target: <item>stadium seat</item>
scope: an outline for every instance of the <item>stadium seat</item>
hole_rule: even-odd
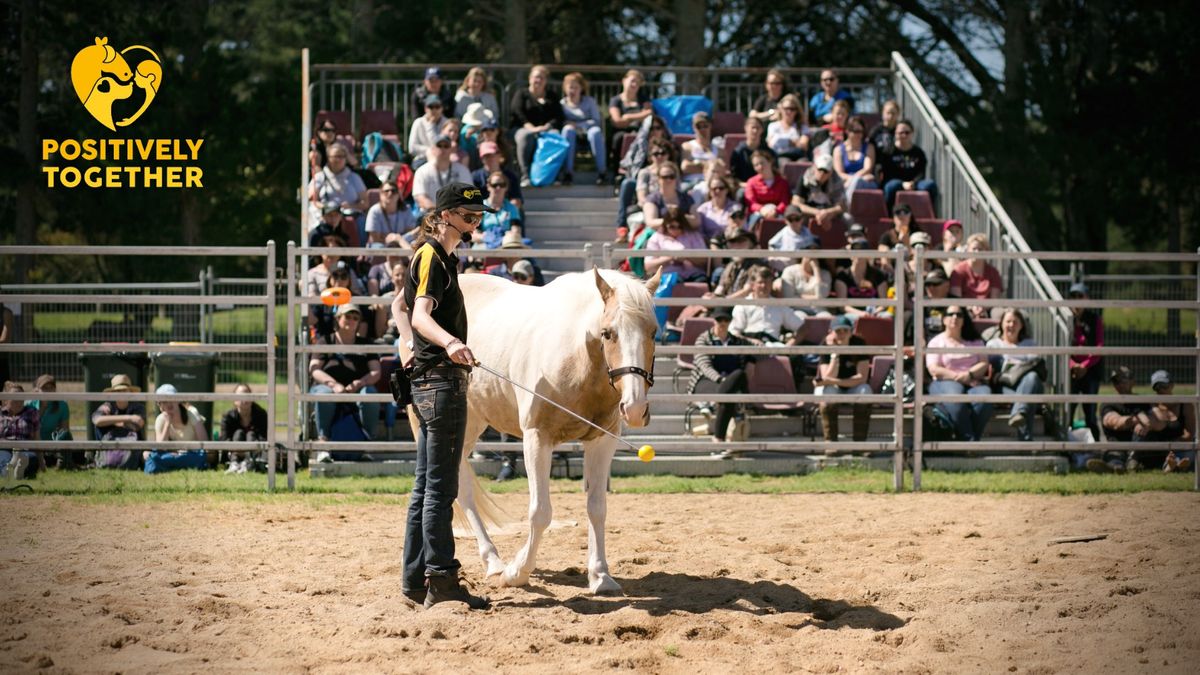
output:
[[[940,219],[926,219],[916,219],[916,224],[919,229],[929,235],[934,248],[940,248],[940,244],[942,239],[942,228],[944,221]],[[893,224],[891,217],[885,217],[878,220],[874,226],[878,236],[892,228]],[[868,238],[871,238],[872,226],[868,226]],[[872,239],[872,243],[877,244],[877,239]]]
[[[855,115],[860,117],[863,120],[866,133],[870,133],[875,127],[879,125],[882,119],[882,115],[879,113],[855,113]]]
[[[981,335],[986,331],[999,325],[999,320],[987,318],[989,319],[974,319],[973,323],[976,329]],[[969,304],[969,301],[964,301],[964,304]]]
[[[805,344],[820,344],[825,339],[829,332],[832,319],[829,317],[818,317],[808,316],[804,324],[801,329],[798,342]]]
[[[903,190],[896,193],[895,204],[906,204],[910,206],[914,217],[918,219],[931,219],[936,217],[931,199],[928,192],[922,191],[907,191]],[[859,193],[856,191],[855,196]]]
[[[844,248],[847,244],[845,229],[845,225],[840,221],[835,221],[829,225],[829,230],[823,230],[818,226],[810,225],[810,231],[820,239],[821,243],[821,248],[827,250]]]
[[[729,133],[724,136],[724,145],[721,154],[721,159],[725,162],[727,166],[730,166],[731,157],[733,152],[737,146],[747,139],[744,133],[738,133]]]
[[[868,383],[874,393],[881,393],[882,386],[888,371],[893,365],[895,360],[893,356],[887,355],[876,355],[872,357]]]
[[[782,166],[782,172],[793,192],[795,192],[799,186],[804,174],[811,165],[811,162],[802,160],[787,162]]]
[[[674,285],[671,290],[671,298],[698,298],[710,291],[706,282],[682,282]],[[679,306],[668,307],[667,318],[667,324],[672,324],[676,322],[685,307]]]
[[[754,233],[758,240],[759,248],[766,249],[772,237],[773,237],[786,226],[786,221],[781,218],[761,218],[756,223],[754,227]]]
[[[873,221],[868,221],[863,223],[868,241],[872,247],[878,247],[881,235],[890,230],[892,226],[892,222],[890,218],[886,218]]]
[[[368,134],[377,131],[385,135],[397,135],[398,131],[395,114],[391,111],[387,110],[365,110],[361,112],[359,120],[360,128],[360,138],[364,137]]]
[[[351,121],[350,113],[346,111],[337,111],[321,110],[316,113],[313,128],[317,129],[327,118],[333,122],[338,135],[348,135],[352,134]]]
[[[855,323],[854,334],[859,336],[869,345],[887,346],[894,343],[894,320],[890,317],[860,315]]]
[[[687,319],[683,322],[679,346],[686,346],[694,345],[699,336],[716,324],[710,317],[696,317]],[[673,392],[678,393],[684,393],[683,382],[683,376],[688,375],[694,368],[694,354],[681,354],[676,356],[676,366],[672,378]]]
[[[793,395],[797,393],[789,359],[785,356],[774,356],[757,357],[748,385],[749,394],[776,394]],[[789,402],[779,403],[752,403],[756,409],[773,412],[798,410],[803,407],[803,403],[795,402]]]
[[[396,356],[384,356],[379,359],[381,368],[381,375],[375,386],[377,393],[384,394],[390,394],[390,375],[399,365],[399,358]]]
[[[714,112],[712,116],[712,132],[714,137],[742,133],[745,121],[745,115],[739,112]]]
[[[372,188],[367,190],[367,207],[368,209],[378,203],[379,203],[381,189],[377,188]]]
[[[850,214],[854,221],[863,224],[875,222],[881,219],[886,219],[890,222],[882,190],[858,189],[853,192],[849,207]]]

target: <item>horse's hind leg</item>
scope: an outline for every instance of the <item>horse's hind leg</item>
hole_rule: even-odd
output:
[[[549,482],[553,447],[546,445],[537,431],[528,430],[523,440],[525,465],[528,478],[530,497],[529,515],[530,525],[529,537],[525,545],[516,555],[504,572],[503,579],[505,584],[511,586],[522,586],[527,584],[535,563],[536,552],[544,532],[551,522],[552,510],[550,499]]]
[[[599,439],[583,443],[584,465],[584,479],[587,498],[587,509],[589,521],[588,534],[588,568],[589,588],[593,594],[622,594],[622,589],[609,573],[605,549],[606,494],[612,461],[616,447],[616,441],[606,436]]]
[[[504,568],[504,564],[487,532],[485,521],[481,516],[476,494],[477,478],[469,461],[471,453],[486,425],[475,421],[469,417],[466,432],[459,475],[459,489],[457,501],[477,538],[478,550],[486,569],[486,576],[492,576],[501,573]],[[478,498],[485,503],[491,497],[481,493]],[[488,516],[486,507],[484,516]]]

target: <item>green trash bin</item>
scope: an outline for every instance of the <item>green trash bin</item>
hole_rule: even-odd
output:
[[[143,391],[147,391],[147,368],[150,359],[143,353],[127,353],[123,352],[103,353],[86,352],[78,355],[83,368],[86,392],[102,392],[109,387],[114,376],[120,374],[127,375],[133,383]],[[91,420],[93,414],[102,401],[88,401],[87,406],[87,440],[96,440],[94,427]],[[145,406],[150,417],[149,428],[153,429],[153,417],[150,413],[150,406]]]
[[[193,393],[214,393],[218,358],[216,354],[207,352],[187,353],[159,353],[152,354],[152,361],[154,368],[154,380],[156,388],[166,383],[173,384],[180,394]],[[193,403],[205,420],[206,438],[212,438],[212,431],[217,422],[213,420],[213,401]]]

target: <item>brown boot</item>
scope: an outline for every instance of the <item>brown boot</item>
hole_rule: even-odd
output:
[[[853,438],[855,442],[865,441],[868,435],[870,423],[870,404],[855,404],[853,407]]]
[[[836,443],[838,439],[838,418],[839,406],[835,404],[821,404],[819,409],[822,422],[823,439],[828,443]],[[831,447],[826,447],[825,454],[835,454],[836,451]]]
[[[454,601],[466,603],[470,609],[486,609],[490,607],[490,602],[488,598],[480,596],[473,596],[461,585],[456,575],[448,576],[433,576],[427,577],[427,592],[424,601],[424,608],[428,609],[435,604],[442,602]]]

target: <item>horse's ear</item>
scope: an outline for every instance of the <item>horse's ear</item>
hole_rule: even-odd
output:
[[[593,265],[593,271],[597,288],[601,296],[603,302],[607,305],[610,298],[614,295],[614,291],[612,287],[604,281],[597,268]]]
[[[651,278],[646,281],[645,284],[651,295],[655,294],[661,281],[661,266]]]

